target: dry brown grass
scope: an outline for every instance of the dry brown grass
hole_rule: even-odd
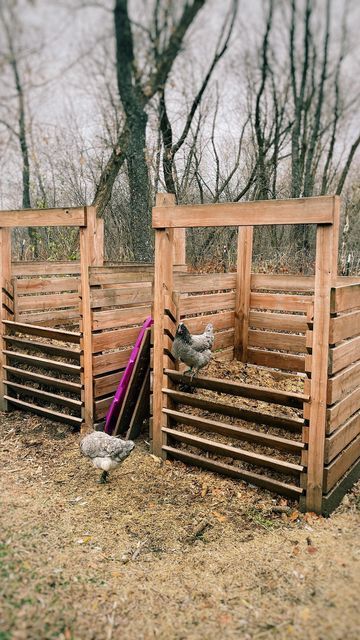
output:
[[[44,640],[55,638],[66,640],[149,640],[153,638],[164,640],[267,639],[356,640],[360,623],[357,598],[360,586],[360,556],[358,544],[360,489],[359,484],[330,519],[300,515],[293,504],[288,515],[273,513],[273,507],[286,502],[262,490],[176,463],[163,463],[149,454],[147,443],[143,439],[120,469],[114,472],[108,485],[97,485],[97,472],[78,453],[78,435],[69,433],[66,427],[15,412],[2,417],[0,463],[2,468],[0,640]]]

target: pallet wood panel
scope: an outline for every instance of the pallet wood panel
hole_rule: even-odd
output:
[[[163,431],[173,440],[198,448],[202,449],[223,457],[228,457],[240,460],[256,466],[263,466],[274,470],[278,472],[293,475],[298,475],[304,470],[302,465],[290,463],[268,456],[251,452],[240,448],[223,444],[184,432],[180,432],[170,428],[163,427]]]
[[[275,436],[251,429],[248,429],[238,424],[229,424],[198,416],[196,416],[179,411],[168,409],[163,409],[163,413],[167,415],[171,422],[195,427],[203,431],[208,431],[212,433],[216,433],[230,437],[275,449],[301,455],[306,445],[300,441],[293,440],[286,438]]]
[[[291,224],[332,224],[334,220],[333,205],[333,196],[321,196],[317,198],[305,198],[286,200],[272,200],[235,203],[226,203],[190,205],[182,205],[153,208],[152,225],[154,229],[171,228],[204,227],[213,226],[249,226],[256,225]]]

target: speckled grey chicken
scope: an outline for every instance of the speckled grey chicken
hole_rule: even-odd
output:
[[[130,440],[127,441],[107,434],[99,431],[92,431],[83,437],[80,442],[80,450],[83,455],[90,459],[95,467],[102,470],[99,481],[101,483],[106,483],[108,479],[109,470],[116,468],[131,452],[136,444]]]
[[[211,351],[214,341],[214,334],[212,324],[208,324],[202,334],[196,335],[191,334],[185,324],[181,322],[177,328],[172,348],[172,353],[176,359],[181,361],[190,367],[185,373],[190,373],[192,379],[197,374],[200,369],[204,367],[210,362],[211,356]]]

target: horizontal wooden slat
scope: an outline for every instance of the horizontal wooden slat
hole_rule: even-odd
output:
[[[127,272],[115,270],[110,271],[106,268],[102,271],[97,271],[95,273],[91,267],[89,279],[90,279],[90,287],[97,286],[104,286],[108,287],[120,284],[129,286],[132,282],[135,285],[139,283],[147,283],[152,284],[153,278],[153,273],[146,272]]]
[[[79,279],[74,277],[41,277],[43,278],[18,278],[16,282],[17,292],[18,295],[32,295],[42,293],[51,293],[71,291],[79,291]],[[44,267],[44,276],[46,275],[46,267]]]
[[[20,312],[29,312],[33,310],[43,311],[51,309],[62,309],[68,307],[73,307],[79,304],[79,293],[74,293],[62,292],[64,293],[51,295],[51,294],[46,295],[26,296],[19,297],[17,303],[17,310]]]
[[[274,426],[296,432],[300,432],[304,423],[304,420],[283,415],[268,414],[261,412],[231,405],[217,401],[212,401],[189,394],[167,389],[162,389],[175,403],[191,406],[211,412],[234,417],[245,421]]]
[[[135,327],[119,329],[112,331],[107,331],[93,334],[93,354],[104,350],[114,349],[134,344],[138,336],[142,326],[140,325]]]
[[[188,205],[164,206],[153,208],[152,221],[153,228],[164,228],[168,227],[179,228],[216,226],[243,226],[285,224],[324,224],[333,222],[333,208],[334,198],[330,196],[321,196],[316,198],[309,198],[257,201],[237,203],[227,203]]]
[[[267,331],[263,331],[249,330],[248,334],[249,346],[252,347],[258,347],[268,349],[278,349],[300,353],[305,351],[305,336],[290,334],[285,334]]]
[[[214,453],[220,456],[230,457],[236,459],[242,460],[250,464],[261,466],[272,469],[281,473],[285,473],[291,475],[299,475],[305,468],[301,465],[290,463],[267,456],[259,454],[235,447],[213,441],[191,434],[177,431],[173,429],[163,427],[162,431],[175,440],[182,443]]]
[[[180,297],[180,313],[181,317],[192,314],[229,309],[233,309],[235,305],[235,292],[230,292],[232,293],[209,294],[197,296]]]
[[[329,462],[341,452],[360,432],[360,410],[352,416],[338,429],[330,436],[325,439],[325,463]]]
[[[114,329],[119,327],[139,324],[144,322],[151,313],[151,309],[150,305],[144,305],[144,306],[121,309],[101,311],[93,311],[93,330],[104,329]]]
[[[197,466],[225,475],[246,481],[282,495],[298,498],[303,493],[303,489],[294,485],[287,484],[274,479],[267,476],[248,471],[235,466],[222,463],[200,456],[171,447],[167,446],[163,446],[163,450],[172,458],[185,462],[191,465]]]
[[[252,309],[261,309],[281,311],[299,312],[306,313],[309,305],[312,302],[313,296],[284,294],[264,293],[253,293],[252,291],[250,298],[250,305]]]
[[[99,420],[104,419],[106,415],[112,401],[113,397],[111,395],[110,397],[99,399],[101,400],[95,400],[94,404],[95,416],[95,420]]]
[[[347,395],[354,389],[360,386],[360,361],[358,361],[344,369],[332,377],[328,379],[327,402],[329,405],[333,404]]]
[[[314,276],[302,276],[290,274],[273,274],[251,273],[251,290],[262,289],[298,292],[297,291],[314,291]]]
[[[30,396],[41,399],[45,401],[63,406],[67,406],[76,409],[80,409],[83,405],[82,401],[59,395],[54,393],[50,393],[30,386],[16,383],[12,381],[6,380],[4,382],[8,389],[12,390],[21,395]]]
[[[330,348],[329,353],[329,373],[332,374],[336,373],[351,364],[360,359],[360,336],[346,341],[333,348]]]
[[[304,402],[308,401],[309,397],[304,394],[282,391],[265,387],[261,387],[234,381],[230,381],[214,378],[199,376],[194,377],[190,383],[189,376],[183,375],[177,371],[165,369],[165,374],[169,376],[173,381],[188,384],[195,387],[207,389],[222,393],[226,393],[240,397],[244,397],[275,404],[300,408],[302,408]]]
[[[332,488],[351,466],[360,456],[360,434],[328,465],[324,469],[324,477],[323,486],[324,493],[326,493]]]
[[[34,350],[42,352],[51,354],[55,356],[70,358],[68,359],[80,361],[81,352],[73,349],[69,348],[62,347],[51,344],[30,340],[23,338],[6,335],[4,338],[6,344],[10,344],[15,345],[26,350]]]
[[[248,361],[249,363],[267,367],[283,369],[291,371],[304,372],[305,370],[305,357],[300,355],[288,354],[268,351],[259,349],[249,348],[248,351]]]
[[[32,412],[43,416],[51,420],[63,422],[67,424],[71,424],[79,426],[81,425],[83,421],[82,418],[63,413],[58,412],[51,409],[38,406],[32,403],[26,402],[17,398],[6,395],[4,397],[10,404],[20,408],[24,411]]]
[[[196,317],[183,319],[186,325],[191,333],[198,334],[202,333],[208,323],[212,323],[215,331],[229,329],[234,327],[234,320],[235,316],[234,311],[225,311],[221,312],[208,315],[204,315]]]
[[[346,492],[350,490],[353,485],[360,477],[360,457],[346,472],[335,486],[331,490],[327,495],[323,496],[322,505],[322,513],[327,516],[331,514],[334,509],[339,505]]]
[[[44,274],[48,275],[63,275],[80,274],[80,263],[76,261],[59,261],[55,262],[47,261],[20,261],[16,262],[12,262],[12,276],[43,276]]]
[[[80,344],[81,337],[81,333],[68,331],[61,329],[51,329],[44,327],[5,320],[3,323],[9,331],[15,331],[15,332],[27,335],[35,335],[41,337],[59,340],[76,344]]]
[[[288,313],[275,313],[260,311],[250,311],[249,324],[250,327],[256,329],[261,329],[285,331],[290,331],[304,334],[307,329],[307,324],[306,317],[302,315],[296,315]]]
[[[58,325],[71,325],[78,324],[80,317],[80,313],[78,309],[69,308],[65,310],[54,309],[53,311],[39,312],[28,313],[24,312],[20,314],[20,320],[25,323],[32,324],[34,323],[38,325],[44,324],[48,327],[55,327]]]
[[[148,285],[145,287],[137,287],[135,286],[131,288],[127,287],[126,289],[91,289],[91,308],[122,306],[125,305],[133,304],[134,306],[140,303],[152,303],[152,285]]]
[[[331,313],[338,313],[344,311],[348,311],[360,307],[360,282],[357,284],[352,284],[343,286],[335,287],[331,288]]]
[[[331,407],[327,408],[326,415],[326,420],[327,424],[326,429],[326,433],[331,433],[347,420],[353,413],[360,409],[360,388],[357,388],[337,403]]]
[[[100,375],[109,372],[117,370],[127,365],[129,359],[133,349],[125,349],[121,351],[111,352],[99,355],[93,356],[93,375]]]
[[[306,446],[300,441],[292,440],[254,430],[255,429],[249,429],[237,424],[229,424],[189,414],[182,412],[164,408],[163,413],[167,415],[171,421],[176,423],[195,427],[203,431],[207,431],[216,433],[241,440],[251,442],[271,448],[292,453],[300,454]]]
[[[45,386],[62,389],[75,394],[80,395],[83,387],[81,383],[77,383],[36,373],[6,365],[5,364],[4,368],[12,378],[14,375],[17,379],[33,381]]]
[[[52,369],[62,371],[63,373],[67,373],[71,374],[78,375],[81,370],[81,366],[40,358],[37,356],[33,356],[27,355],[12,351],[4,350],[3,352],[10,360],[15,361],[23,362],[35,367],[40,367],[48,369]]]
[[[122,378],[124,372],[124,368],[110,374],[104,375],[94,378],[94,397],[97,398],[102,397],[115,392]]]
[[[224,289],[234,289],[236,285],[236,273],[213,273],[211,274],[174,274],[174,290],[175,290],[181,293],[190,293],[212,291]]]
[[[329,344],[335,344],[343,340],[360,334],[360,310],[358,311],[351,312],[341,316],[331,318],[330,323]]]
[[[72,208],[35,209],[29,209],[5,211],[0,211],[0,227],[10,228],[19,227],[37,227],[41,226],[46,227],[60,226],[75,227],[86,225],[86,214],[83,207],[76,207]]]

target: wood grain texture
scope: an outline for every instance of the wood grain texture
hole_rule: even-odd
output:
[[[350,365],[328,379],[327,400],[327,404],[331,405],[340,400],[360,385],[360,360]]]
[[[36,209],[30,209],[7,211],[0,211],[0,227],[6,228],[25,227],[37,227],[41,226],[46,227],[60,227],[64,226],[69,227],[84,227],[87,223],[87,217],[84,207],[76,207],[72,208]]]
[[[236,283],[235,316],[234,357],[243,362],[247,361],[248,338],[251,289],[251,271],[253,244],[253,226],[238,228],[237,252],[237,274]]]
[[[359,410],[331,435],[325,438],[325,463],[330,463],[360,432],[360,410]]]
[[[336,313],[353,310],[360,307],[360,281],[359,283],[334,287],[331,290],[331,313]]]

